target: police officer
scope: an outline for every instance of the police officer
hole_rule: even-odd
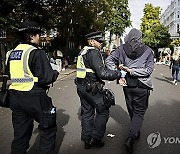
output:
[[[126,71],[127,73],[125,77],[120,79],[120,84],[123,85],[123,89],[125,97],[127,107],[131,121],[131,123],[128,136],[126,142],[125,141],[125,146],[128,152],[132,153],[133,151],[133,147],[134,141],[139,139],[140,137],[140,129],[143,121],[144,115],[148,107],[148,101],[150,93],[150,89],[151,91],[153,89],[151,75],[153,71],[154,67],[154,58],[152,49],[142,43],[142,33],[137,29],[133,28],[125,38],[125,44],[120,45],[106,60],[106,65],[111,69],[115,68],[117,63],[121,64],[120,65],[120,68]]]
[[[113,80],[121,78],[121,73],[119,70],[113,71],[106,68],[103,62],[102,56],[100,50],[102,47],[103,41],[102,32],[98,31],[99,32],[93,32],[86,35],[88,46],[85,46],[81,51],[78,57],[77,64],[77,76],[76,80],[77,88],[77,92],[80,98],[81,104],[81,111],[82,119],[81,123],[82,127],[81,138],[85,143],[85,149],[89,149],[92,146],[101,147],[105,146],[102,140],[106,130],[106,124],[108,120],[109,114],[109,108],[107,107],[103,98],[103,92],[102,94],[104,82],[101,80]]]
[[[12,120],[14,131],[14,138],[12,142],[11,149],[11,154],[25,154],[27,149],[29,148],[29,141],[32,135],[33,128],[34,124],[34,120],[39,123],[38,130],[39,128],[40,137],[39,154],[53,154],[55,147],[55,141],[57,128],[56,123],[56,108],[53,106],[51,98],[46,94],[46,90],[48,89],[48,85],[52,83],[58,78],[59,72],[52,69],[45,53],[45,51],[38,47],[40,39],[40,34],[44,31],[42,31],[37,23],[32,21],[26,21],[19,24],[18,35],[21,43],[14,49],[7,53],[7,62],[9,67],[10,77],[12,83],[9,88],[10,94],[10,107],[12,111]]]

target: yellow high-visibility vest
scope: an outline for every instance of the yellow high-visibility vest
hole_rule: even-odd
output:
[[[30,70],[28,62],[30,53],[32,50],[37,49],[37,48],[31,45],[25,44],[19,44],[15,49],[8,52],[6,56],[9,61],[10,68],[11,84],[9,88],[10,89],[12,89],[20,91],[29,91],[33,88],[34,84],[34,82],[38,82],[38,78],[33,76],[32,72]]]
[[[79,55],[77,60],[77,64],[76,77],[79,78],[85,78],[86,76],[86,72],[96,73],[91,69],[89,68],[86,68],[84,63],[83,56],[84,55],[86,54],[89,49],[94,49],[96,48],[92,47],[85,46],[81,51]]]

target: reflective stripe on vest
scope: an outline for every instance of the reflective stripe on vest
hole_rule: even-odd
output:
[[[33,76],[32,72],[30,71],[29,64],[28,64],[30,52],[35,49],[37,49],[37,48],[31,45],[25,44],[19,44],[14,50],[10,51],[9,57],[8,54],[7,57],[9,58],[10,68],[10,72],[11,80],[12,84],[10,85],[9,89],[12,89],[20,91],[29,91],[33,88],[34,84],[34,82],[38,82],[38,78]]]
[[[86,68],[84,64],[83,55],[85,55],[89,49],[94,49],[94,47],[91,47],[85,46],[81,51],[78,57],[77,64],[77,66],[76,77],[81,78],[85,78],[86,76],[86,72],[96,73],[91,69],[89,68]]]

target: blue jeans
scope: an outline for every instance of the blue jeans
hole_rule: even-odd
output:
[[[173,66],[172,69],[172,74],[173,80],[178,80],[179,68],[179,66]]]

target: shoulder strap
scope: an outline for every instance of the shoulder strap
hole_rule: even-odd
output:
[[[88,50],[92,49],[96,49],[94,47],[90,47],[86,46],[81,50],[80,55],[85,55],[86,54]]]

